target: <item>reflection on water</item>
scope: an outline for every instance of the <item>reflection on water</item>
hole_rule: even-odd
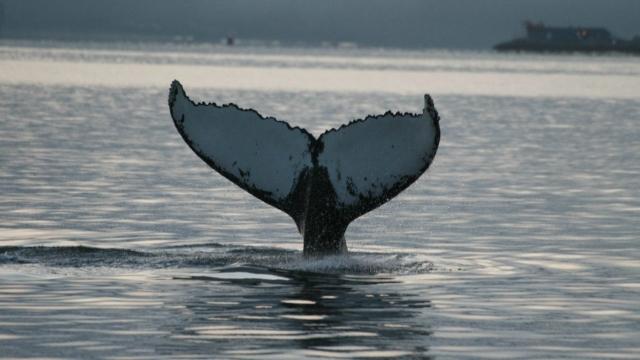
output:
[[[140,49],[129,43],[42,43],[6,41],[0,40],[0,60],[31,60],[84,63],[155,64],[202,65],[209,67],[220,67],[237,66],[257,68],[315,68],[386,71],[393,70],[403,70],[427,72],[442,71],[486,72],[491,73],[502,72],[536,74],[617,75],[635,76],[640,75],[640,61],[635,56],[572,56],[552,54],[511,54],[484,52],[444,50],[429,50],[415,51],[395,49],[344,49],[277,47],[273,48],[256,46],[230,47],[211,44],[186,44],[148,44]]]
[[[375,92],[420,96],[426,92],[437,95],[450,94],[539,97],[636,98],[640,85],[635,79],[640,73],[640,61],[635,57],[599,57],[577,56],[571,58],[554,56],[523,56],[487,53],[433,51],[417,52],[361,50],[343,51],[315,51],[308,49],[229,48],[217,47],[202,49],[193,46],[154,49],[152,45],[144,51],[137,49],[122,50],[115,47],[99,49],[84,49],[2,46],[0,41],[0,67],[8,70],[0,73],[0,82],[10,84],[26,84],[74,86],[106,86],[118,88],[147,87],[165,88],[169,79],[178,78],[188,88],[229,89],[253,91]]]
[[[230,279],[195,277],[200,281],[224,282],[236,287],[242,287],[241,296],[236,294],[222,298],[216,293],[194,299],[185,304],[195,320],[183,328],[174,330],[176,337],[196,342],[209,338],[215,345],[217,340],[229,339],[238,341],[229,342],[219,350],[232,354],[253,354],[257,352],[296,353],[296,349],[300,349],[304,355],[328,357],[416,357],[425,355],[428,347],[430,331],[426,320],[421,314],[421,309],[429,307],[430,303],[413,295],[394,292],[390,288],[381,293],[375,284],[390,282],[380,279],[363,277],[356,279],[338,275],[326,275],[298,272],[278,272],[286,281],[254,280],[249,286],[246,279]],[[246,291],[247,286],[261,291]]]
[[[216,267],[210,262],[200,262],[197,268],[183,266],[197,264],[202,255],[185,252],[159,255],[129,251],[82,248],[29,248],[12,247],[0,249],[0,257],[16,271],[8,271],[9,279],[2,282],[3,293],[0,297],[0,324],[4,330],[1,340],[12,341],[5,353],[14,356],[37,353],[65,357],[102,357],[115,350],[124,356],[182,358],[221,356],[227,358],[271,355],[275,358],[324,357],[362,357],[427,358],[431,330],[425,313],[431,305],[429,300],[401,288],[397,279],[391,276],[330,274],[296,270],[271,269],[260,266],[234,265]],[[252,257],[257,262],[279,258],[278,251],[268,250],[263,254],[254,250]],[[26,275],[24,271],[37,275],[38,269],[51,268],[44,280]],[[112,273],[122,266],[129,270],[123,274]],[[148,273],[149,268],[165,269],[158,272]],[[359,262],[345,258],[344,262]],[[132,265],[138,269],[131,273]]]

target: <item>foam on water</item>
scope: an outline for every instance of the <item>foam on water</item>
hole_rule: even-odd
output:
[[[298,271],[314,273],[339,274],[419,274],[434,270],[434,265],[423,256],[419,255],[399,253],[387,254],[364,252],[355,252],[345,255],[316,258],[305,258],[299,252],[274,248],[225,246],[221,245],[214,246],[208,245],[206,251],[199,247],[176,247],[151,251],[138,251],[122,249],[109,249],[80,246],[58,247],[0,247],[0,265],[11,265],[26,264],[53,267],[88,268],[92,267],[142,269],[201,268],[218,270],[230,267],[246,266],[266,269],[274,271]]]

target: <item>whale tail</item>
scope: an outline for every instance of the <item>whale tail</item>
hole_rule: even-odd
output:
[[[264,117],[254,110],[242,109],[233,104],[223,105],[195,103],[190,100],[179,82],[173,81],[169,96],[169,107],[176,128],[190,148],[204,161],[223,176],[264,202],[281,210],[292,217],[304,239],[304,254],[308,256],[342,253],[347,250],[344,234],[350,222],[390,200],[410,185],[427,170],[437,151],[440,136],[439,117],[431,98],[425,94],[425,108],[422,114],[392,113],[367,117],[325,132],[317,139],[306,130],[269,117]]]

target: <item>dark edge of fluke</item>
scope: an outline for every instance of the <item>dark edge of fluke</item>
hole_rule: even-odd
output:
[[[217,172],[230,181],[240,187],[255,197],[269,205],[274,207],[290,215],[287,206],[287,201],[278,201],[272,198],[270,192],[259,189],[255,187],[246,185],[242,186],[245,183],[239,178],[219,166],[213,161],[207,157],[203,156],[198,150],[189,136],[183,130],[184,115],[182,119],[175,119],[172,114],[172,119],[177,131],[193,152],[202,160]],[[190,99],[179,82],[174,80],[171,87],[168,102],[169,102],[170,112],[175,102],[178,91],[182,92],[187,100],[194,106],[211,106],[218,108],[232,107],[240,111],[246,111],[258,115],[260,119],[267,121],[272,121],[286,125],[289,130],[294,131],[298,131],[307,136],[310,142],[315,141],[312,135],[304,129],[297,127],[291,127],[287,122],[278,120],[271,117],[264,117],[256,111],[252,109],[243,109],[234,104],[220,106],[214,103],[196,103]]]
[[[195,102],[189,97],[181,84],[178,80],[173,80],[170,89],[168,101],[169,107],[172,108],[174,103],[175,103],[177,92],[181,91],[189,101],[192,104],[197,107],[202,106],[212,106],[218,108],[226,108],[230,107],[242,111],[250,112],[256,114],[260,119],[272,121],[286,125],[289,130],[299,131],[308,136],[312,139],[316,140],[314,136],[305,129],[297,126],[292,126],[286,121],[275,119],[274,117],[264,116],[254,109],[250,108],[243,108],[234,103],[231,103],[220,105],[214,102]]]

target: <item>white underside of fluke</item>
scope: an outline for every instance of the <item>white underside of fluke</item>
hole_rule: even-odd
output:
[[[438,146],[439,136],[438,118],[429,99],[422,114],[411,114],[389,113],[354,121],[336,130],[327,131],[316,140],[305,129],[293,128],[286,123],[272,118],[265,118],[253,110],[240,109],[236,105],[196,104],[187,97],[181,85],[176,80],[172,86],[169,100],[172,116],[180,133],[195,152],[212,167],[246,190],[275,206],[280,206],[294,190],[302,172],[315,167],[319,169],[326,168],[331,185],[336,194],[335,201],[337,207],[361,208],[353,211],[364,213],[387,201],[408,186],[424,172],[432,161]]]
[[[328,168],[330,180],[336,192],[339,203],[343,205],[354,205],[363,197],[379,197],[396,184],[425,170],[425,162],[431,160],[435,154],[434,144],[437,132],[434,123],[426,112],[421,115],[387,113],[381,116],[369,117],[362,121],[357,121],[334,131],[327,132],[319,138],[324,144],[324,150],[318,157],[319,165]]]
[[[290,192],[298,175],[303,169],[312,165],[309,150],[310,138],[300,129],[290,127],[287,123],[278,121],[272,118],[263,118],[257,112],[250,110],[243,110],[233,105],[220,106],[192,103],[187,97],[180,85],[176,84],[176,91],[171,113],[174,120],[181,123],[183,135],[199,156],[216,164],[223,171],[237,178],[248,186],[271,194],[270,196],[276,200],[283,200]]]

